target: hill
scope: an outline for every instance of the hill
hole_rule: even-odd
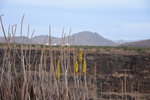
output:
[[[32,41],[37,44],[42,44],[47,43],[45,44],[49,43],[49,36],[47,35],[39,35],[41,36],[36,36],[32,38]],[[52,36],[51,38],[52,40],[52,44],[58,44],[56,45],[60,44],[60,38],[57,38]]]
[[[132,42],[121,44],[121,46],[136,47],[150,47],[150,39],[146,39],[148,40],[143,40],[135,42]]]
[[[97,33],[95,33],[87,31],[82,31],[84,32],[80,32],[72,35],[71,38],[72,39],[74,39],[74,43],[75,45],[79,45],[94,46],[115,46],[118,44],[110,40],[103,37]]]
[[[14,37],[9,37],[8,40],[11,44],[12,43],[15,41],[15,43],[19,43],[28,44],[32,43],[33,44],[35,43],[31,41],[32,40],[24,36],[23,37],[17,36],[16,37],[12,38]],[[3,38],[5,37],[0,37],[0,43],[3,43],[7,41]]]

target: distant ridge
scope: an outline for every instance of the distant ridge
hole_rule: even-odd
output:
[[[8,39],[10,43],[14,43],[13,42],[20,44],[19,43],[27,44],[31,44],[29,43],[36,44],[30,40],[32,39],[26,38],[28,37],[22,36],[23,37],[15,36],[17,37],[12,38],[14,37],[9,37]],[[2,43],[6,42],[5,38],[4,37],[0,37],[0,43]]]
[[[32,38],[32,41],[37,44],[44,44],[44,42],[47,43],[49,43],[49,39],[50,39],[48,35],[39,35],[41,36],[36,36]],[[55,44],[60,45],[60,38],[54,37],[52,35],[51,40],[52,38],[52,44]]]
[[[121,46],[134,47],[150,47],[150,39],[146,39],[148,40],[140,40],[142,41],[133,42],[125,43],[121,44]]]
[[[95,33],[88,31],[84,31],[82,32],[76,33],[71,35],[70,38],[68,35],[65,39],[64,45],[66,44],[82,46],[117,46],[118,44],[113,41],[110,40],[103,37],[97,33]],[[24,37],[15,37],[14,40],[11,36],[10,41],[11,42],[13,42],[15,40],[16,43],[31,44],[29,43],[34,44],[40,44],[49,43],[49,37],[46,35],[39,35],[41,36],[36,36],[32,38],[32,41],[30,38]],[[56,37],[51,37],[52,41],[52,44],[60,45],[61,39]],[[5,41],[4,37],[0,37],[0,41],[1,43],[5,42]],[[67,42],[70,41],[69,43]]]

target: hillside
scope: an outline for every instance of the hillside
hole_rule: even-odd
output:
[[[143,40],[135,42],[132,42],[121,44],[121,46],[136,47],[150,47],[150,39],[146,40]]]

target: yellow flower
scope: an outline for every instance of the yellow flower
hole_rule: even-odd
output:
[[[78,57],[79,64],[80,63],[81,65],[82,61],[82,49],[80,47]]]
[[[60,60],[58,60],[57,65],[56,72],[56,76],[59,81],[60,79]]]
[[[75,66],[75,73],[78,73],[79,66],[78,65],[78,61],[76,61],[75,64],[74,68]]]
[[[82,72],[85,73],[86,73],[86,67],[87,69],[86,63],[86,59],[84,59]]]

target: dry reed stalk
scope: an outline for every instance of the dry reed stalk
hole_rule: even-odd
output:
[[[27,86],[27,77],[26,72],[25,59],[25,54],[23,48],[24,50],[23,44],[21,39],[21,66],[23,69],[23,74],[24,78],[23,83],[21,90],[21,100],[23,100],[27,97],[25,97],[26,92],[27,88],[26,90]],[[23,24],[25,13],[22,17],[20,28],[20,35],[22,39],[23,28]]]
[[[93,70],[94,74],[94,81],[92,85],[93,85],[93,98],[96,99],[98,98],[96,98],[97,96],[96,97],[97,91],[97,68],[96,70],[97,66],[95,62],[94,71]],[[100,91],[102,94],[102,82],[101,85],[101,91]]]
[[[5,30],[2,19],[3,14],[2,16],[1,14],[0,19],[0,20],[2,31],[4,35],[5,40],[8,47],[9,47],[7,38]]]

